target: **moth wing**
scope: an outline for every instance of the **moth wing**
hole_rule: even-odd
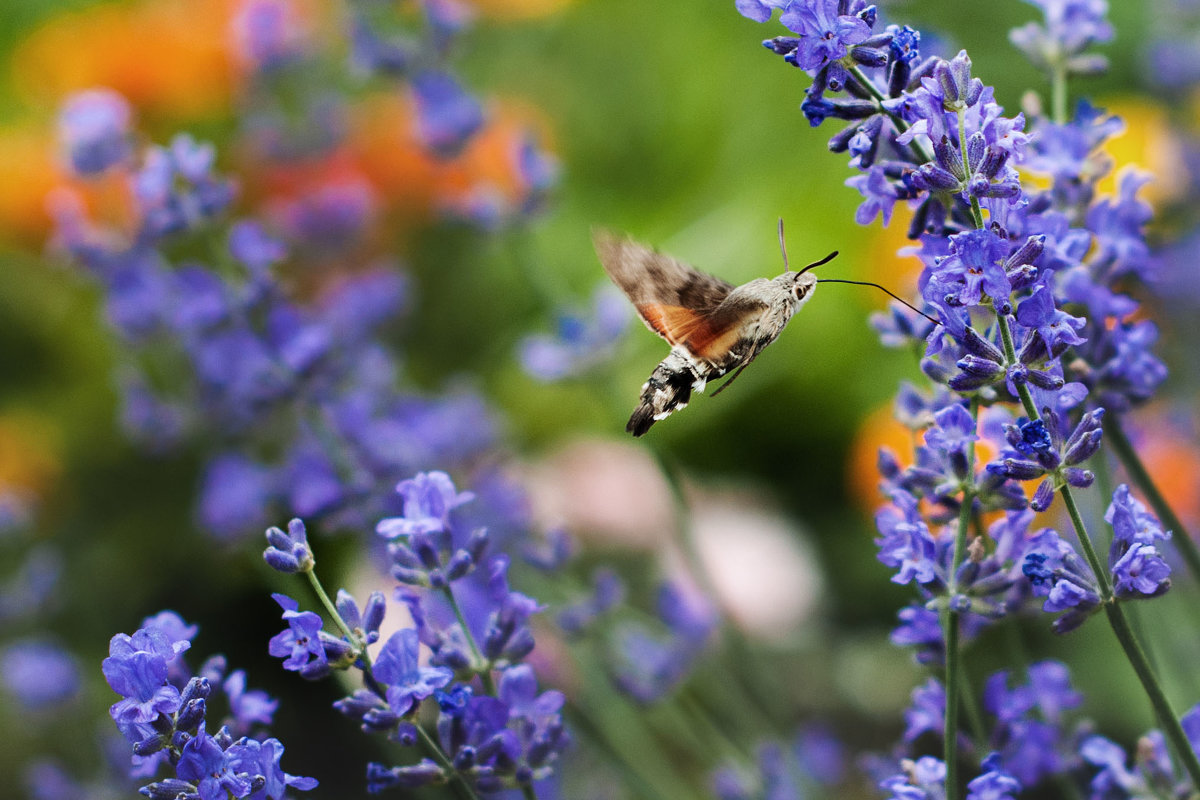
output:
[[[626,238],[603,231],[595,231],[593,238],[597,253],[608,275],[630,300],[646,325],[673,345],[686,344],[694,338],[708,343],[720,334],[710,317],[734,288],[732,284],[696,269]]]

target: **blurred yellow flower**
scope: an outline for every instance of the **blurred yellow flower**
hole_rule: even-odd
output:
[[[1126,95],[1100,100],[1096,105],[1120,117],[1125,122],[1125,130],[1107,141],[1102,150],[1114,160],[1114,169],[1096,185],[1098,194],[1116,194],[1117,188],[1116,175],[1123,166],[1132,165],[1152,174],[1154,178],[1140,193],[1142,198],[1158,209],[1165,202],[1179,197],[1186,190],[1187,174],[1180,166],[1181,161],[1179,144],[1171,128],[1167,110],[1162,104],[1144,96]]]

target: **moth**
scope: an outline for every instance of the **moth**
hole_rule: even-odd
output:
[[[702,392],[708,382],[732,373],[728,380],[714,392],[714,396],[729,386],[756,357],[777,338],[793,315],[811,298],[818,280],[809,270],[836,257],[837,251],[800,271],[787,271],[774,279],[758,278],[738,287],[628,239],[601,230],[593,234],[596,251],[607,274],[630,300],[644,323],[671,346],[670,354],[660,362],[642,388],[640,402],[628,421],[626,431],[639,438],[656,422],[687,406],[693,392]]]

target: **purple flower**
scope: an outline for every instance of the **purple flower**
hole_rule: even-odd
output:
[[[416,105],[418,134],[428,147],[436,154],[443,157],[450,157],[457,154],[483,125],[484,121],[483,109],[475,98],[464,90],[455,78],[445,72],[424,72],[413,78],[412,89]]]
[[[898,573],[891,578],[893,582],[902,584],[915,581],[920,584],[930,583],[937,577],[936,566],[937,546],[925,522],[918,511],[916,498],[906,492],[897,491],[892,494],[893,504],[883,508],[876,514],[876,526],[882,536],[875,541],[879,548],[878,559],[886,566],[898,569]]]
[[[232,23],[234,36],[240,56],[261,71],[280,69],[303,53],[303,38],[295,10],[291,4],[282,0],[250,0],[241,5]]]
[[[929,279],[923,291],[925,298],[935,305],[943,302],[953,306],[978,306],[986,302],[1000,306],[1008,304],[1012,287],[1002,264],[1008,253],[1008,245],[990,230],[976,230],[950,236],[950,255],[932,266]]]
[[[858,190],[864,197],[855,214],[855,221],[862,226],[868,224],[879,214],[881,223],[885,228],[890,221],[895,203],[898,198],[897,192],[883,168],[877,165],[870,167],[866,174],[854,176],[846,180],[845,184]]]
[[[45,639],[27,638],[8,642],[0,652],[0,682],[11,697],[27,710],[35,710],[57,705],[73,698],[78,692],[80,684],[79,669],[75,658],[59,644]]]
[[[945,764],[940,760],[929,756],[924,756],[914,762],[906,760],[901,763],[902,772],[884,780],[879,784],[881,788],[890,793],[887,800],[932,800],[943,797],[946,772]]]
[[[237,774],[227,760],[227,754],[214,737],[208,735],[203,728],[184,745],[175,771],[179,779],[193,783],[201,800],[226,800],[229,796],[245,797],[251,793],[251,783],[249,776]]]
[[[270,546],[264,553],[264,558],[269,565],[278,571],[291,574],[311,571],[315,563],[311,550],[308,544],[304,523],[299,518],[289,521],[287,534],[277,527],[270,527],[265,533]]]
[[[275,477],[269,469],[253,462],[241,454],[230,453],[213,459],[208,465],[201,490],[199,517],[204,528],[224,538],[231,538],[266,522],[271,504],[275,496],[274,482]]]
[[[1104,19],[1108,9],[1107,0],[1027,0],[1042,9],[1045,15],[1045,27],[1033,21],[1011,31],[1009,37],[1013,44],[1025,54],[1035,66],[1047,71],[1065,67],[1069,73],[1088,74],[1103,71],[1108,63],[1103,57],[1093,54],[1081,55],[1090,44],[1109,42],[1113,36],[1112,26]]]
[[[152,147],[147,152],[142,166],[133,177],[133,189],[141,219],[143,236],[150,240],[156,240],[170,234],[193,229],[216,216],[227,208],[233,199],[233,188],[230,183],[214,176],[212,170],[216,153],[211,145],[199,144],[186,134],[178,134],[168,148]]]
[[[226,762],[232,771],[265,779],[262,788],[249,795],[249,800],[282,800],[289,795],[288,790],[308,791],[318,786],[316,778],[295,776],[284,772],[280,763],[285,748],[277,738],[270,738],[260,741],[243,737],[226,751]]]
[[[233,670],[221,686],[228,699],[231,714],[237,730],[248,731],[255,725],[269,726],[280,701],[271,698],[264,690],[246,690],[246,673],[242,670]]]
[[[109,89],[94,89],[73,94],[67,101],[59,115],[60,136],[66,148],[72,168],[79,174],[87,176],[100,174],[110,167],[127,161],[132,153],[129,139],[131,114],[130,106],[123,96]]]
[[[619,339],[627,329],[631,316],[628,302],[610,284],[604,284],[594,293],[591,312],[586,314],[563,313],[559,315],[556,335],[534,335],[526,337],[521,343],[519,356],[522,366],[528,374],[536,379],[548,382],[579,374],[611,356]]]
[[[1131,495],[1127,485],[1121,484],[1114,493],[1113,500],[1105,514],[1105,518],[1113,527],[1113,538],[1109,556],[1109,567],[1113,574],[1115,594],[1120,598],[1141,599],[1158,596],[1170,588],[1170,567],[1159,554],[1155,543],[1170,538],[1170,532],[1164,532],[1155,517]]]
[[[967,800],[1013,800],[1022,788],[1022,784],[1012,776],[1002,770],[998,754],[993,753],[983,760],[980,768],[985,771],[968,783],[968,789]]]
[[[450,512],[473,499],[474,495],[469,492],[458,492],[449,476],[445,472],[434,471],[426,473],[420,473],[413,478],[402,481],[396,486],[396,492],[403,498],[404,516],[388,518],[380,521],[375,529],[379,535],[389,539],[417,534],[439,533],[448,530]]]
[[[839,0],[806,0],[802,2],[789,2],[780,18],[781,23],[799,36],[799,43],[793,57],[797,67],[807,70],[817,70],[845,56],[850,48],[865,41],[870,35],[870,25],[858,16],[838,15]]]
[[[228,246],[231,255],[250,270],[251,274],[260,275],[265,274],[272,266],[287,257],[287,250],[282,242],[272,237],[255,221],[243,220],[232,225],[228,234]]]
[[[1086,340],[1077,334],[1085,326],[1085,320],[1071,315],[1057,308],[1052,290],[1044,285],[1037,288],[1033,294],[1019,304],[1017,309],[1016,318],[1021,325],[1038,333],[1051,354],[1059,354],[1068,347],[1080,344]]]
[[[318,614],[308,611],[300,612],[298,602],[280,593],[271,595],[284,610],[283,618],[288,624],[288,629],[277,634],[269,641],[269,654],[275,657],[286,658],[282,665],[286,670],[297,671],[307,668],[312,661],[322,665],[327,662],[326,649],[321,637],[323,622]]]
[[[936,679],[930,677],[925,684],[914,689],[911,696],[912,702],[904,712],[905,724],[904,741],[912,743],[924,733],[932,733],[940,737],[944,730],[946,698],[944,686]]]
[[[738,12],[748,18],[760,23],[769,21],[773,9],[782,9],[789,5],[790,0],[735,0],[735,6]]]
[[[418,660],[419,643],[416,629],[407,628],[396,632],[387,641],[379,653],[372,670],[373,676],[385,686],[389,708],[396,714],[405,715],[411,711],[423,700],[452,681],[455,673],[444,667],[421,667]]]
[[[360,241],[378,214],[379,201],[370,185],[364,180],[345,179],[328,183],[315,190],[284,203],[278,209],[279,222],[289,237],[297,241],[310,257],[341,253]]]
[[[1126,754],[1120,746],[1102,736],[1090,736],[1081,743],[1079,752],[1085,762],[1101,768],[1093,777],[1090,784],[1094,797],[1150,797],[1165,794],[1169,796],[1174,789],[1174,775],[1171,759],[1161,732],[1152,731],[1140,738],[1136,754],[1136,764],[1132,770],[1126,766]]]

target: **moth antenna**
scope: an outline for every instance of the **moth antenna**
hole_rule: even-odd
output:
[[[785,267],[785,273],[790,272],[790,270],[786,248],[784,233],[784,222],[782,217],[779,217],[778,222],[778,236],[783,260]]]
[[[809,264],[799,271],[801,273],[807,272],[819,266],[822,266],[838,256],[839,252],[835,250],[821,260]]]
[[[935,325],[942,325],[939,321],[921,311],[911,304],[884,287],[876,283],[850,280],[840,279],[818,279],[818,283],[831,282],[873,287],[881,290],[902,304],[931,322]]]

